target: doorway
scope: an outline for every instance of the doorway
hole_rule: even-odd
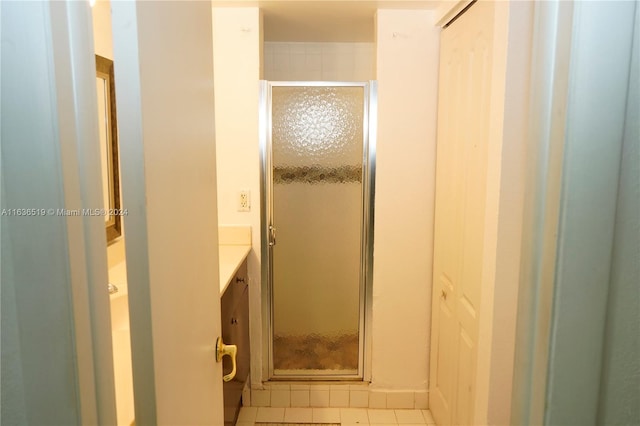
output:
[[[265,82],[261,85],[263,118],[262,159],[263,196],[262,201],[263,280],[267,285],[268,370],[270,379],[307,380],[347,379],[360,380],[364,377],[367,298],[371,281],[373,237],[373,180],[375,169],[375,138],[369,127],[375,122],[375,82]]]

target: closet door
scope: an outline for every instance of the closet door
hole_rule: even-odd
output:
[[[475,371],[477,352],[478,317],[481,288],[488,146],[494,5],[490,2],[476,2],[453,23],[442,31],[441,42],[437,148],[433,299],[429,406],[438,425],[473,423],[473,403],[475,395]]]

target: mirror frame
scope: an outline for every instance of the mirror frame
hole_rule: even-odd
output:
[[[118,135],[117,126],[116,103],[114,71],[113,61],[95,54],[96,60],[96,77],[106,81],[108,90],[108,105],[105,106],[107,127],[107,145],[109,149],[108,153],[109,157],[107,163],[109,183],[113,189],[113,199],[110,201],[114,204],[108,206],[108,210],[109,217],[106,221],[106,228],[107,244],[111,244],[122,235],[121,216],[119,213],[121,209],[120,191],[119,170]],[[109,214],[114,212],[115,210],[116,214]]]

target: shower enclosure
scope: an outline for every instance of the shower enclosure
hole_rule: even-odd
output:
[[[262,242],[264,306],[266,314],[267,360],[269,379],[363,379],[367,359],[368,328],[366,322],[370,305],[375,154],[376,82],[265,82],[261,83],[262,213]]]

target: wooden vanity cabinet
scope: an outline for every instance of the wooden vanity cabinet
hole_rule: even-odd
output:
[[[224,406],[224,416],[225,426],[234,426],[241,406],[242,391],[249,377],[250,361],[249,330],[248,281],[246,271],[246,259],[227,287],[221,298],[221,312],[222,334],[223,341],[227,344],[236,345],[238,349],[237,356],[237,372],[234,379],[223,384]],[[232,363],[230,357],[224,356],[223,361],[223,374],[229,374],[232,369]]]

